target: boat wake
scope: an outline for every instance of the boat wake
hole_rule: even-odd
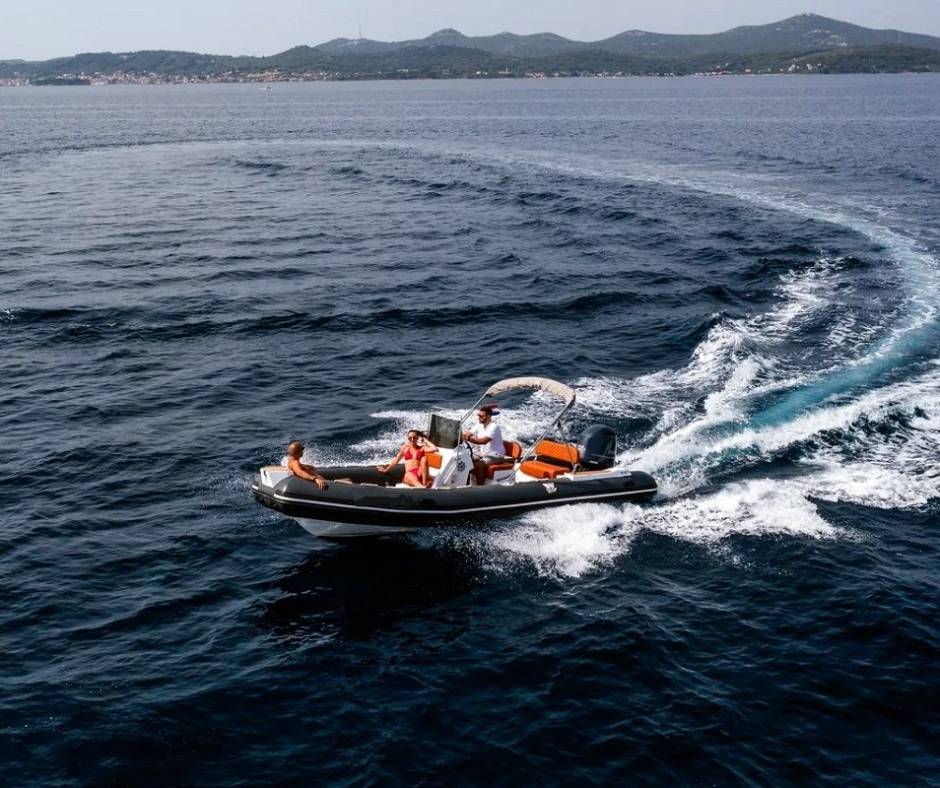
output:
[[[858,538],[852,531],[828,523],[798,485],[781,485],[775,480],[762,479],[727,485],[715,493],[662,502],[650,506],[589,504],[540,511],[527,515],[520,525],[495,534],[478,537],[477,541],[491,568],[497,571],[528,564],[534,566],[541,575],[557,577],[577,577],[609,566],[631,550],[637,538],[644,532],[717,550],[732,536],[762,536],[775,535],[819,539]]]
[[[861,233],[888,252],[884,280],[895,277],[904,290],[900,306],[880,310],[875,303],[853,303],[853,278],[847,261],[822,258],[810,268],[781,276],[775,309],[745,320],[720,320],[696,349],[686,368],[661,371],[632,380],[587,378],[576,381],[581,404],[603,414],[656,415],[656,427],[623,454],[622,463],[651,472],[660,484],[660,502],[648,507],[594,505],[532,514],[518,530],[491,538],[490,545],[518,560],[523,557],[547,574],[578,575],[606,564],[629,549],[641,530],[704,545],[715,545],[734,535],[787,535],[821,539],[856,538],[859,532],[829,523],[819,511],[818,502],[825,501],[880,508],[917,509],[940,498],[940,363],[937,359],[938,264],[936,258],[893,229],[864,220],[852,220],[839,211],[810,210],[802,203],[740,190],[720,189],[720,193],[839,224]],[[810,346],[800,343],[800,337],[823,322],[827,331]],[[681,185],[705,190],[704,184],[685,181]]]
[[[587,504],[531,513],[504,530],[471,537],[478,549],[503,568],[524,561],[549,575],[578,576],[626,554],[642,531],[713,547],[736,535],[781,535],[819,539],[859,538],[859,529],[827,521],[820,502],[838,502],[866,507],[916,509],[940,498],[940,372],[937,304],[940,300],[940,264],[909,230],[909,222],[877,207],[856,205],[842,197],[810,199],[777,180],[622,163],[601,162],[526,153],[462,152],[492,166],[541,168],[568,177],[647,182],[731,199],[764,211],[782,211],[813,222],[827,223],[865,238],[882,257],[881,265],[821,253],[811,265],[778,275],[772,308],[740,319],[719,313],[685,366],[631,378],[585,378],[575,381],[580,406],[597,419],[643,419],[654,426],[640,433],[626,431],[622,464],[651,473],[660,484],[660,498],[650,506]],[[381,460],[394,452],[406,428],[425,424],[426,412],[398,410],[375,413],[390,429],[351,448],[359,459]],[[537,399],[524,407],[503,410],[502,423],[510,438],[533,439],[543,415]]]

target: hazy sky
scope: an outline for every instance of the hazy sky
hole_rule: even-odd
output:
[[[666,32],[717,32],[737,25],[768,23],[806,10],[871,27],[890,28],[940,35],[940,0],[811,0],[750,0],[619,0],[375,0],[149,0],[0,0],[0,58],[43,59],[89,51],[153,49],[178,49],[221,54],[273,54],[298,44],[316,44],[335,37],[355,37],[361,24],[363,36],[387,41],[422,37],[440,28],[454,27],[471,36],[506,31],[522,33],[549,31],[580,40],[595,40],[632,28]]]

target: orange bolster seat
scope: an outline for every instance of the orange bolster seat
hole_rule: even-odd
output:
[[[539,479],[553,479],[560,475],[568,472],[572,469],[561,466],[535,460],[530,460],[521,465],[520,470],[527,475]]]
[[[508,463],[499,463],[488,465],[485,467],[486,478],[493,479],[496,471],[512,470],[515,464],[506,462]]]
[[[436,451],[432,452],[428,452],[425,454],[429,468],[441,469],[442,465],[442,457],[440,453]]]
[[[502,463],[494,463],[486,467],[486,478],[493,479],[496,471],[508,470],[512,470],[516,461],[522,456],[522,448],[520,444],[510,441],[504,441],[504,447],[506,456],[512,459]]]
[[[539,461],[552,461],[570,466],[569,471],[578,463],[580,458],[577,447],[571,444],[563,443],[547,440],[541,440],[536,446],[534,452]]]
[[[536,459],[523,463],[520,470],[524,473],[535,478],[544,479],[553,479],[561,475],[572,471],[580,459],[577,447],[571,444],[563,443],[547,440],[541,440],[535,448]]]

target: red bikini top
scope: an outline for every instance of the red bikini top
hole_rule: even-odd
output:
[[[420,461],[426,454],[423,448],[419,448],[414,452],[410,447],[405,450],[403,457],[407,461],[415,460]]]

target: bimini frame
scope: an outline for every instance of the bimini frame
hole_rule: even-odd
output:
[[[518,468],[531,456],[539,442],[545,438],[552,429],[556,427],[566,413],[575,404],[576,398],[575,391],[569,386],[547,378],[539,377],[518,377],[501,380],[489,387],[460,420],[461,427],[486,398],[495,396],[508,391],[519,390],[539,390],[559,397],[564,400],[564,405],[561,410],[549,424],[544,431],[516,463],[511,476],[505,481],[511,481],[515,476]]]

